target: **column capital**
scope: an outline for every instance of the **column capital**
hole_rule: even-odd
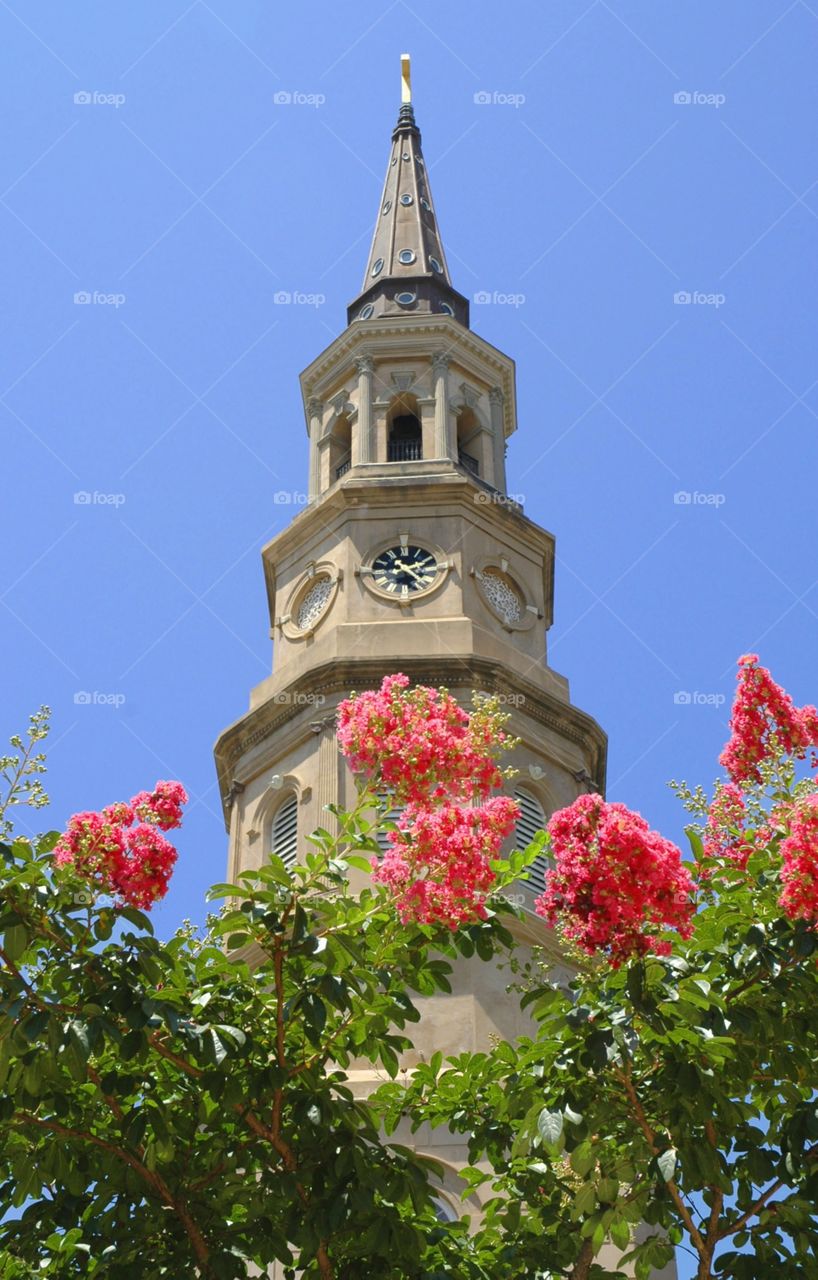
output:
[[[245,784],[234,779],[225,797],[225,802],[228,808],[232,808],[236,800],[245,790]]]
[[[312,396],[307,399],[307,409],[310,419],[320,417],[323,412],[324,402],[318,397]]]
[[[490,404],[493,406],[502,407],[505,401],[505,397],[502,389],[498,386],[493,386],[488,393]]]
[[[447,371],[451,363],[451,358],[447,353],[440,351],[432,352],[431,361],[432,369],[436,374],[448,372]]]
[[[359,374],[373,374],[375,369],[374,360],[371,354],[364,353],[355,359],[355,366]]]

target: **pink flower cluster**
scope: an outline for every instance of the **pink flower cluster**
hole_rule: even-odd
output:
[[[607,803],[597,794],[584,794],[570,806],[553,814],[548,825],[555,866],[548,873],[545,893],[535,902],[535,910],[553,926],[559,918],[568,937],[589,954],[606,952],[615,968],[631,956],[651,952],[669,954],[670,943],[655,936],[658,929],[673,928],[685,939],[692,934],[693,882],[682,863],[679,848],[648,827],[645,819],[618,803]]]
[[[758,665],[758,654],[746,654],[739,659],[738,684],[730,721],[731,736],[719,758],[734,783],[761,782],[760,763],[772,758],[774,750],[769,737],[774,733],[778,750],[800,759],[804,758],[808,748],[818,746],[818,711],[812,706],[797,708],[785,690],[775,683],[768,669]]]
[[[782,889],[779,902],[788,917],[813,922],[818,921],[818,794],[813,794],[794,806],[789,816],[789,831],[779,846],[782,859],[781,881]]]
[[[407,675],[386,676],[379,690],[362,693],[342,703],[339,712],[339,742],[353,771],[377,791],[387,792],[394,807],[405,806],[396,828],[388,834],[388,848],[382,860],[373,859],[373,880],[389,887],[404,922],[443,924],[452,929],[487,916],[485,901],[497,876],[492,867],[520,812],[514,799],[489,794],[504,781],[495,757],[509,742],[497,713],[485,708],[468,715],[445,690],[410,685]]]
[[[745,833],[746,810],[744,797],[739,787],[734,783],[718,783],[709,809],[703,844],[704,857],[713,862],[727,860],[745,870],[754,846]],[[702,874],[707,878],[710,869],[703,867]]]
[[[485,900],[497,876],[491,864],[504,840],[512,833],[518,814],[517,802],[505,796],[496,796],[477,807],[446,805],[436,808],[410,806],[402,814],[396,831],[390,833],[390,846],[381,862],[374,864],[374,879],[385,885],[394,893],[401,919],[434,924],[441,923],[451,928],[486,917]]]
[[[141,792],[128,803],[116,802],[99,812],[91,811],[73,815],[54,849],[56,865],[71,864],[79,875],[100,892],[114,896],[125,905],[146,909],[165,895],[177,854],[175,849],[161,833],[181,826],[182,808],[188,798],[182,783],[172,781],[158,781],[152,792]]]
[[[411,687],[406,674],[385,677],[378,691],[367,691],[342,702],[338,712],[338,740],[352,770],[367,781],[389,791],[397,804],[425,804],[432,800],[468,800],[485,797],[503,781],[495,759],[508,740],[490,715],[469,715],[448,692],[424,686]]]

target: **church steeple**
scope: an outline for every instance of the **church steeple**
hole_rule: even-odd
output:
[[[451,315],[467,327],[469,322],[468,300],[453,288],[439,230],[412,102],[408,55],[402,55],[402,100],[397,123],[392,134],[392,143],[381,200],[361,291],[348,308],[348,321],[365,320],[380,316],[413,313],[433,313]]]

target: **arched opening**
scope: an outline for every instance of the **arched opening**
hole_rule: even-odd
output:
[[[536,796],[523,787],[517,787],[514,792],[514,797],[520,808],[520,813],[515,830],[515,846],[518,851],[526,850],[539,832],[544,829],[547,821],[545,810]],[[539,896],[545,889],[545,879],[549,864],[548,858],[540,854],[528,869],[527,886]]]
[[[406,395],[398,398],[389,412],[387,443],[387,460],[391,462],[420,460],[423,456],[422,445],[422,427],[418,415],[415,397]]]
[[[331,483],[340,478],[349,470],[351,463],[351,425],[347,416],[343,414],[338,417],[331,430],[330,437],[330,475]]]
[[[282,860],[287,867],[291,867],[295,862],[297,857],[298,825],[298,798],[292,791],[283,798],[273,813],[269,828],[268,851]]]
[[[481,428],[473,409],[467,407],[462,409],[457,415],[456,424],[456,433],[458,460],[461,466],[475,475],[480,476],[480,463],[477,454],[477,447],[478,439]]]

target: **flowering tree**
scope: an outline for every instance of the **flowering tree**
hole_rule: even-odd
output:
[[[387,1087],[381,1100],[394,1118],[403,1113],[468,1134],[473,1166],[466,1178],[490,1196],[484,1229],[502,1236],[511,1276],[533,1276],[546,1258],[549,1276],[623,1276],[622,1265],[647,1278],[679,1252],[691,1256],[698,1280],[729,1276],[739,1280],[804,1280],[818,1274],[818,789],[813,778],[797,776],[796,762],[816,755],[818,720],[814,707],[797,708],[752,654],[741,659],[729,741],[720,759],[729,773],[709,804],[702,791],[677,788],[695,820],[687,829],[693,857],[685,868],[679,850],[623,806],[585,795],[550,819],[547,838],[554,864],[538,909],[559,931],[578,968],[568,989],[532,969],[520,986],[538,1030],[518,1044],[419,1067],[408,1091]],[[606,1242],[620,1250],[619,1264],[601,1251]]]
[[[156,938],[146,911],[165,894],[177,854],[166,835],[179,827],[186,796],[180,783],[163,781],[129,801],[74,815],[63,834],[14,839],[9,818],[16,804],[45,805],[40,746],[48,725],[43,711],[0,763],[7,788],[0,813],[0,1278],[42,1276],[111,1278],[245,1277],[278,1261],[286,1277],[357,1280],[458,1276],[487,1280],[491,1245],[471,1242],[464,1222],[440,1223],[434,1209],[437,1166],[382,1138],[379,1114],[348,1087],[350,1063],[394,1076],[418,1015],[412,997],[447,990],[452,957],[506,947],[511,938],[499,919],[509,906],[486,901],[515,871],[491,865],[512,810],[491,800],[503,727],[491,706],[467,716],[444,693],[411,691],[401,680],[374,699],[365,695],[342,711],[351,762],[362,783],[354,812],[337,814],[338,837],[319,830],[292,869],[273,856],[262,869],[211,891],[229,902],[203,935],[186,926],[165,943]],[[373,805],[385,786],[411,802],[411,815],[391,835],[394,857],[373,886],[354,896],[348,888],[349,868],[368,870],[378,851]],[[402,720],[388,739],[389,768],[376,760],[364,719],[388,703]],[[416,876],[427,862],[422,896],[394,880],[400,849]],[[486,800],[468,819],[444,799],[479,795]],[[406,843],[409,831],[424,833],[420,852]],[[427,713],[427,755],[419,757]]]

